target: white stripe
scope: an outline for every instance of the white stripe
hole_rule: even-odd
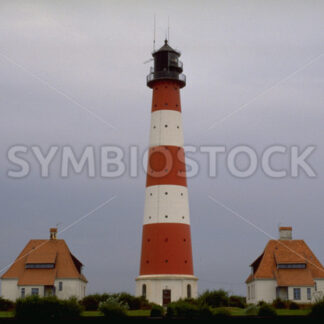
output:
[[[161,145],[165,145],[176,146],[182,147],[184,143],[183,137],[182,122],[182,117],[181,112],[177,111],[169,110],[159,110],[152,112],[151,117],[150,143],[150,147]]]
[[[175,185],[158,185],[152,186],[146,188],[145,208],[144,213],[144,224],[161,223],[177,223],[190,224],[189,210],[188,197],[188,191],[187,187]]]

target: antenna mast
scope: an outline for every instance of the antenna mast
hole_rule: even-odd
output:
[[[154,14],[154,33],[153,37],[154,35],[153,42],[153,53],[155,50],[155,46],[156,32],[156,14]]]
[[[167,39],[169,43],[170,41],[170,20],[168,15],[168,24],[167,35]]]

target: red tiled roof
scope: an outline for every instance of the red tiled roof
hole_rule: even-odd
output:
[[[310,270],[306,268],[307,269],[278,269],[275,274],[277,281],[278,286],[284,286],[282,287],[293,286],[312,286],[314,285],[314,281],[311,274]]]
[[[306,273],[305,269],[279,269],[279,279],[281,283],[286,282],[286,283],[293,282],[293,279],[289,276],[294,276],[298,277],[297,281],[302,285],[306,285],[310,284],[310,275],[313,281],[314,278],[324,278],[324,268],[314,254],[303,240],[270,240],[267,244],[262,255],[257,258],[251,265],[254,269],[254,273],[247,278],[246,282],[256,279],[277,279],[278,274],[277,265],[279,263],[306,263],[306,268],[308,272]],[[286,271],[288,272],[281,272]]]
[[[45,282],[42,285],[52,281],[53,269],[25,269],[25,263],[53,263],[51,261],[55,260],[55,278],[71,278],[80,279],[84,281],[87,281],[83,274],[81,274],[80,269],[81,262],[73,256],[64,240],[58,240],[55,239],[51,240],[30,240],[28,243],[12,265],[0,279],[6,279],[15,278],[27,285],[30,284],[36,284],[33,282]]]
[[[274,253],[276,264],[288,264],[290,263],[299,264],[303,263],[302,264],[306,263],[305,260],[305,258],[300,255],[296,255],[296,254],[287,249],[278,249],[277,251],[276,249]]]
[[[44,285],[53,286],[56,278],[56,270],[54,269],[25,269],[25,270],[19,278],[18,283],[18,285]]]
[[[37,249],[32,253],[27,256],[26,264],[51,264],[55,263],[56,259],[57,252],[55,251],[47,251],[43,249],[39,248],[40,249]]]

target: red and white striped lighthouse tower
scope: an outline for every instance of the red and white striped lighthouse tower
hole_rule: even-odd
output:
[[[180,89],[186,85],[186,79],[183,70],[182,63],[179,59],[180,53],[169,46],[166,40],[164,46],[152,53],[154,60],[154,66],[147,77],[147,84],[153,91],[150,138],[150,146],[148,158],[145,205],[140,270],[140,274],[136,279],[136,295],[146,297],[149,301],[164,305],[181,298],[197,297],[197,279],[194,275],[193,268],[187,184],[186,178],[185,157],[183,146],[183,137],[180,95]]]

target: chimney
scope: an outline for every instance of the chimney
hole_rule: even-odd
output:
[[[50,228],[50,238],[51,240],[55,240],[57,235],[57,228]]]
[[[282,240],[292,240],[292,227],[279,227],[279,239]]]

